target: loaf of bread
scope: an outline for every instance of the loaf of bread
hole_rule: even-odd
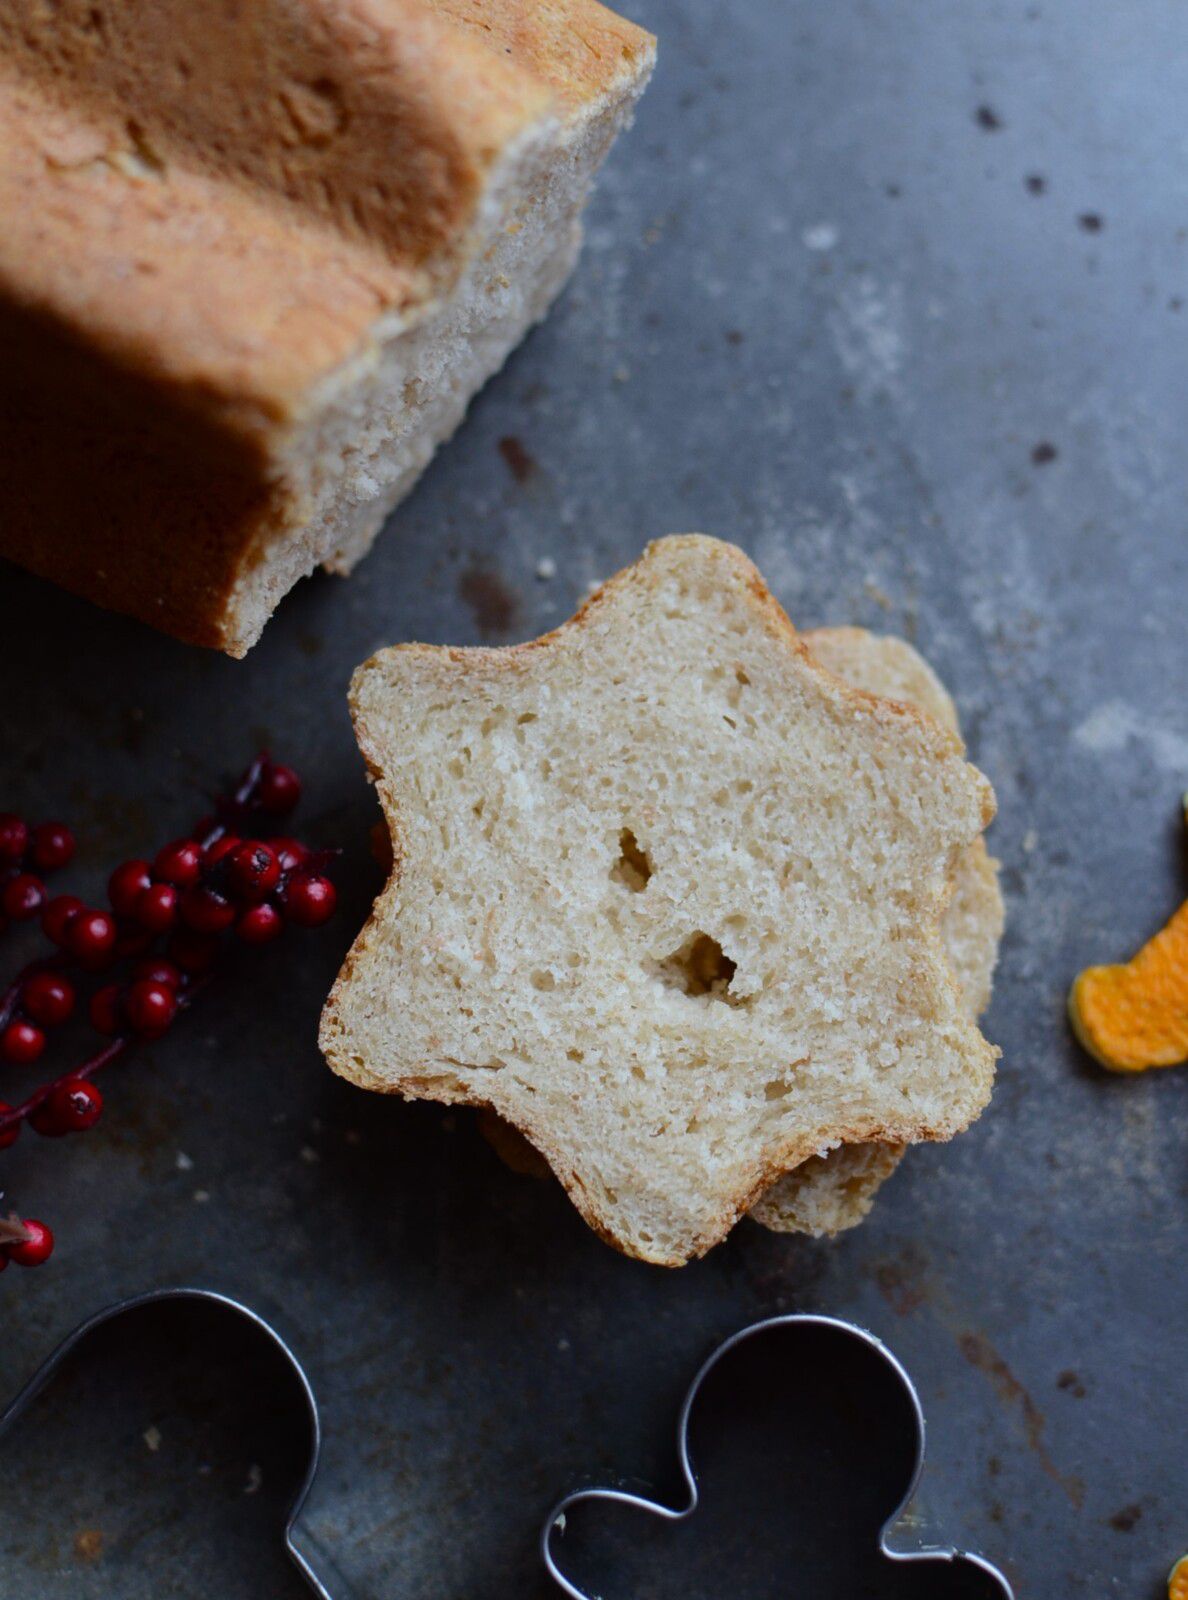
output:
[[[386,650],[357,670],[350,695],[357,733],[393,835],[393,876],[346,962],[322,1015],[321,1044],[334,1071],[376,1091],[491,1107],[540,1149],[590,1225],[628,1254],[674,1266],[710,1248],[780,1175],[839,1143],[898,1144],[951,1137],[978,1115],[990,1094],[995,1054],[969,1017],[937,932],[957,863],[993,815],[993,794],[952,733],[910,706],[861,692],[816,663],[744,554],[724,543],[691,536],[660,540],[553,635],[509,650],[461,650],[411,645]]]
[[[856,1226],[868,1215],[879,1187],[896,1169],[905,1151],[904,1145],[844,1144],[825,1154],[814,1156],[776,1182],[752,1209],[751,1215],[773,1231],[832,1235]],[[988,1005],[1005,914],[996,865],[979,837],[958,858],[951,895],[940,924],[943,945],[971,1017],[978,1018]],[[958,717],[952,700],[927,662],[906,641],[856,628],[821,628],[801,635],[818,662],[856,687],[914,705],[959,735]]]
[[[365,554],[385,518],[461,418],[470,397],[547,308],[571,269],[580,243],[579,216],[594,173],[645,84],[655,56],[652,37],[590,0],[255,0],[241,6],[157,0],[5,0],[0,18],[0,553],[80,594],[195,642],[243,655],[286,590],[320,564],[345,573]]]

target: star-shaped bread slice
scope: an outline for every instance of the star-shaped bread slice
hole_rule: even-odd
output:
[[[323,1014],[320,1043],[335,1071],[370,1090],[491,1107],[539,1148],[589,1224],[627,1254],[673,1266],[709,1249],[775,1177],[834,1144],[950,1138],[977,1116],[990,1095],[995,1054],[969,1019],[937,931],[957,859],[993,816],[993,794],[952,733],[910,707],[857,690],[818,666],[744,554],[713,539],[687,535],[659,540],[552,635],[499,651],[404,645],[382,652],[357,670],[350,695],[357,733],[392,831],[393,875],[348,957]]]

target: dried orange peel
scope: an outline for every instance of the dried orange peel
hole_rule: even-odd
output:
[[[1128,963],[1087,968],[1078,975],[1071,989],[1068,1002],[1072,1026],[1084,1048],[1109,1070],[1126,1073],[1188,1062],[1188,905],[1186,901],[1163,928]],[[1175,1600],[1188,1600],[1188,1557],[1184,1560],[1183,1590]],[[1188,793],[1183,798],[1184,821],[1188,827]]]
[[[1188,1600],[1188,1555],[1184,1555],[1175,1565],[1169,1575],[1168,1582],[1168,1600]]]
[[[1087,968],[1078,975],[1069,994],[1069,1010],[1072,1024],[1081,1043],[1102,1065],[1115,1072],[1137,1072],[1153,1067],[1172,1066],[1188,1060],[1188,901],[1184,902],[1163,929],[1127,963]]]

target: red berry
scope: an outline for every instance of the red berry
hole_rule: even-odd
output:
[[[261,900],[279,883],[281,868],[277,856],[267,844],[254,841],[240,844],[230,855],[228,861],[228,872],[232,888],[241,896],[253,900]]]
[[[53,943],[65,947],[67,940],[67,930],[76,917],[85,910],[84,904],[78,897],[70,895],[61,895],[51,898],[44,908],[41,921],[43,931]]]
[[[123,1010],[133,1030],[140,1037],[155,1038],[164,1033],[175,1018],[178,1007],[177,995],[173,989],[150,979],[139,979],[131,985],[124,997]]]
[[[261,808],[272,814],[284,814],[294,809],[300,800],[301,784],[298,775],[291,767],[268,762],[260,778],[255,798]]]
[[[319,875],[300,875],[289,879],[282,896],[284,908],[290,919],[299,926],[314,927],[323,923],[334,913],[337,896],[333,883],[326,877]]]
[[[303,864],[310,854],[309,848],[295,838],[287,837],[275,837],[268,841],[270,847],[276,855],[282,872],[288,874]]]
[[[6,1246],[8,1258],[19,1265],[30,1267],[42,1264],[51,1256],[54,1246],[54,1236],[49,1227],[36,1219],[26,1218],[22,1220],[27,1238],[22,1242]]]
[[[238,835],[226,834],[212,843],[207,849],[205,857],[205,862],[208,869],[214,867],[226,856],[236,849],[242,841]]]
[[[186,891],[179,906],[182,919],[190,928],[202,933],[217,933],[228,927],[235,919],[235,906],[223,895],[205,884]]]
[[[183,926],[175,929],[168,943],[167,952],[171,960],[187,974],[195,974],[207,971],[214,963],[219,953],[220,943],[217,935],[204,934]]]
[[[21,1123],[15,1120],[12,1124],[0,1129],[0,1150],[10,1147],[19,1138]],[[13,1109],[9,1104],[0,1101],[0,1115],[6,1114]]]
[[[0,861],[14,866],[21,862],[28,846],[29,834],[26,823],[14,813],[1,813],[0,818]]]
[[[16,1019],[8,1024],[0,1038],[0,1053],[6,1061],[16,1064],[28,1064],[37,1060],[45,1049],[46,1039],[44,1031],[33,1023],[23,1019]]]
[[[283,931],[284,919],[280,912],[271,903],[265,902],[247,908],[241,915],[236,925],[236,931],[240,939],[251,945],[260,945],[271,941]]]
[[[71,1017],[75,1002],[75,992],[72,984],[58,973],[44,971],[35,973],[26,980],[21,990],[21,1008],[33,1021],[45,1027],[59,1026]]]
[[[87,968],[98,968],[106,962],[114,950],[117,937],[117,928],[113,917],[107,912],[85,908],[70,920],[65,935],[66,948]]]
[[[108,896],[112,907],[120,917],[134,918],[140,896],[148,889],[152,881],[149,862],[139,859],[133,859],[124,862],[114,870],[108,882]]]
[[[61,1134],[86,1131],[95,1125],[102,1113],[103,1097],[98,1087],[87,1079],[74,1078],[65,1080],[56,1087],[34,1117],[44,1112],[55,1133]],[[34,1122],[35,1131],[46,1132]]]
[[[175,923],[180,895],[176,887],[169,883],[154,883],[145,888],[137,900],[134,914],[140,925],[150,932],[156,934],[168,931]]]
[[[120,1032],[122,1024],[121,1005],[121,991],[118,985],[110,984],[99,989],[92,995],[89,1006],[90,1021],[97,1031],[107,1035],[114,1035]]]
[[[179,967],[172,962],[159,957],[145,957],[138,961],[133,968],[133,978],[151,981],[173,990],[179,989],[183,981],[183,975]]]
[[[70,829],[60,822],[48,821],[33,828],[31,836],[31,854],[34,865],[42,871],[49,872],[63,867],[73,858],[76,846],[74,836]]]
[[[201,847],[196,841],[189,839],[179,839],[165,846],[159,851],[153,862],[153,874],[159,880],[184,889],[197,883],[201,874],[203,858]]]
[[[37,915],[45,903],[45,889],[40,879],[31,873],[21,873],[7,883],[0,898],[0,906],[7,917],[14,921],[26,921]]]

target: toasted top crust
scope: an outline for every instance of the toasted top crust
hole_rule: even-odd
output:
[[[965,1014],[935,931],[956,858],[993,815],[993,796],[950,732],[912,708],[853,689],[817,665],[743,553],[710,539],[662,539],[555,633],[511,650],[465,650],[404,646],[380,653],[355,674],[351,710],[393,832],[394,873],[323,1012],[322,1044],[334,1069],[370,1089],[490,1105],[538,1145],[590,1223],[623,1249],[672,1265],[712,1245],[776,1174],[839,1140],[950,1137],[977,1114],[989,1094],[994,1054]]]
[[[591,0],[254,0],[247,5],[170,0],[120,0],[120,4],[8,0],[0,21],[0,298],[86,344],[96,354],[185,398],[195,411],[252,437],[296,418],[315,383],[353,356],[377,317],[410,318],[455,278],[491,171],[533,129],[577,114],[650,65],[652,39]]]

